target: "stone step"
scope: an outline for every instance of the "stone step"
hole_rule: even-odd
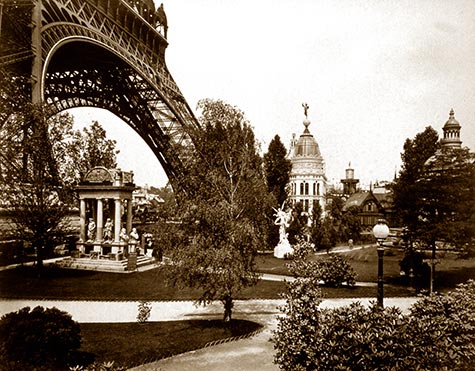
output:
[[[100,259],[78,258],[65,257],[65,258],[55,263],[58,267],[73,269],[79,269],[99,271],[118,272],[127,272],[127,260],[122,260],[118,261],[116,260]],[[137,267],[140,267],[154,263],[154,259],[146,256],[138,256],[137,259]]]

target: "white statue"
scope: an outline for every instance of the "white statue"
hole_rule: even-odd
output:
[[[127,236],[126,228],[122,228],[119,235],[120,241],[121,242],[128,242],[129,238],[128,234]]]
[[[290,244],[288,240],[288,233],[286,233],[286,227],[288,227],[291,215],[291,211],[285,212],[284,209],[285,201],[280,209],[274,209],[276,218],[275,223],[277,225],[279,225],[279,241],[278,245],[274,248],[274,256],[278,258],[283,258],[293,254],[293,249]]]
[[[112,239],[113,222],[112,222],[110,218],[107,218],[106,222],[104,226],[104,240],[109,241]]]
[[[95,239],[95,235],[96,225],[93,218],[90,218],[89,221],[87,228],[87,235],[88,241],[92,241]]]
[[[277,209],[274,208],[276,219],[274,223],[279,226],[279,230],[280,242],[281,242],[287,239],[286,227],[288,227],[290,219],[290,211],[285,213],[284,208],[285,201],[281,208],[277,210]]]
[[[139,239],[139,235],[136,229],[137,228],[133,228],[130,234],[130,238],[131,242],[137,242]]]

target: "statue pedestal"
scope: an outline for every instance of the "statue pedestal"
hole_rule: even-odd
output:
[[[285,240],[280,241],[276,247],[274,249],[274,257],[279,258],[281,259],[286,257],[288,255],[292,255],[294,251],[289,242],[287,239],[283,239]]]

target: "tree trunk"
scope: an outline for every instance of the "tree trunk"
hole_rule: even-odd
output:
[[[232,314],[233,302],[231,297],[230,296],[226,296],[223,301],[224,307],[224,316],[223,320],[225,323],[229,323],[230,322],[232,318]]]
[[[41,241],[39,241],[36,250],[36,256],[37,272],[37,276],[40,278],[42,274],[43,266],[43,242]]]
[[[436,245],[434,241],[432,244],[431,269],[430,278],[430,288],[429,292],[431,295],[434,291],[435,270],[436,258]]]

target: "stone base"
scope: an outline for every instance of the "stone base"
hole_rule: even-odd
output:
[[[280,241],[278,245],[275,247],[274,252],[274,257],[279,258],[281,259],[293,254],[294,250],[291,246],[287,239],[283,241]]]

